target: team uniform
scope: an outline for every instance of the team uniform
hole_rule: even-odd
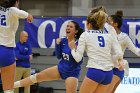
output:
[[[135,46],[132,41],[126,33],[121,32],[121,33],[117,35],[117,38],[121,46],[121,48],[123,53],[123,55],[126,49],[127,48],[132,51],[132,52],[138,56],[140,56],[140,49],[136,47]],[[124,71],[119,71],[118,68],[118,64],[115,64],[114,73],[115,75],[119,76],[121,80],[123,79],[124,75]]]
[[[115,28],[110,25],[111,24],[105,23],[104,30],[105,33],[108,33],[112,35],[114,39],[115,37],[116,39],[118,43],[119,41],[117,39],[118,39],[117,36],[116,30],[114,29]],[[115,68],[113,68],[113,74],[114,74],[120,77],[121,81],[123,79],[124,75],[124,71],[120,71],[117,66],[118,66],[118,65],[115,60],[116,60],[113,55],[113,52],[112,54],[112,60],[114,63]],[[121,45],[119,48],[122,50]],[[119,44],[120,44],[121,43],[119,43]],[[123,51],[123,53],[124,53],[124,52]],[[117,67],[117,68],[116,69],[116,67]]]
[[[59,60],[58,69],[58,70],[60,74],[61,78],[65,80],[66,79],[69,77],[74,77],[78,78],[80,74],[81,66],[80,66],[82,63],[82,59],[78,61],[80,62],[78,63],[77,63],[71,54],[71,50],[68,45],[68,39],[66,38],[61,38],[61,40],[60,44],[56,44],[56,55]],[[78,44],[78,42],[74,42],[77,44]]]
[[[116,44],[119,42],[116,42],[115,38],[112,37],[111,34],[107,34],[100,32],[102,31],[96,30],[90,30],[83,33],[82,34],[79,39],[79,43],[77,48],[76,50],[74,49],[71,51],[72,55],[77,62],[79,62],[82,58],[85,49],[86,53],[87,51],[88,61],[87,66],[86,66],[88,69],[86,76],[91,79],[97,82],[105,85],[110,83],[112,80],[113,73],[112,70],[114,66],[114,63],[112,61],[112,51],[115,55],[117,60],[118,59],[121,58],[123,54],[122,55],[122,51],[118,48],[117,48],[119,44]]]
[[[116,38],[117,36],[116,30],[113,28],[115,27],[113,27],[109,24],[106,22],[104,26],[104,31],[105,33],[109,33],[109,34],[114,35],[112,36]]]
[[[136,47],[135,46],[132,41],[127,34],[126,34],[122,32],[121,33],[117,35],[118,34],[114,32],[116,32],[115,29],[113,31],[113,27],[107,23],[106,23],[104,28],[104,32],[107,33],[111,34],[112,35],[116,38],[117,38],[118,41],[121,47],[123,53],[123,55],[126,49],[127,48],[137,55],[138,56],[140,56],[140,49]],[[124,60],[125,64],[125,68],[124,71],[120,71],[118,68],[118,63],[117,65],[115,61],[114,63],[115,67],[114,69],[113,67],[113,74],[118,75],[116,76],[120,77],[121,81],[123,79],[124,75],[124,73],[127,77],[129,73],[129,68],[127,60]],[[114,57],[113,60],[114,61]]]
[[[3,67],[13,64],[15,61],[14,49],[15,45],[15,34],[17,30],[19,23],[19,18],[26,18],[28,17],[28,13],[24,11],[20,10],[17,8],[16,7],[4,8],[0,6],[0,51],[1,49],[0,58],[0,67]]]

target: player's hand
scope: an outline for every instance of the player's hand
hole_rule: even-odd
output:
[[[75,43],[75,40],[71,40],[73,41],[69,42],[69,47],[72,49],[76,49],[77,47]]]
[[[33,17],[30,13],[27,18],[27,21],[30,23],[34,22],[33,21]]]
[[[56,44],[60,44],[61,40],[61,38],[57,38],[56,40]]]
[[[15,58],[16,62],[18,59],[19,58]]]
[[[30,61],[34,58],[33,57],[32,55],[29,55],[29,59]]]
[[[119,63],[119,68],[117,68],[121,71],[125,70],[124,69],[124,64],[123,60],[120,60]]]

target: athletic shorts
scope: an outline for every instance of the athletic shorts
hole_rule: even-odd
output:
[[[96,82],[101,84],[106,85],[110,83],[111,83],[113,75],[113,71],[112,70],[110,71],[105,71],[93,68],[88,68],[88,70],[86,74],[87,77],[92,80]]]
[[[15,57],[14,48],[12,47],[7,47],[0,45],[0,67],[3,67],[8,66],[14,63],[15,61]]]
[[[72,77],[79,78],[80,72],[81,71],[73,71],[75,72],[71,71],[73,72],[62,71],[59,67],[58,65],[58,70],[62,79],[65,80],[69,77]]]
[[[122,80],[124,76],[124,71],[125,70],[121,71],[117,68],[113,68],[113,74],[117,76]]]

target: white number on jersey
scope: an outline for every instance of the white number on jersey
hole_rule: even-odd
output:
[[[62,53],[64,60],[68,60],[69,62],[69,55],[65,53]]]

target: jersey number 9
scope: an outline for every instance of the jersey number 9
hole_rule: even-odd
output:
[[[98,36],[99,46],[101,47],[105,47],[105,43],[104,38],[103,36]]]

